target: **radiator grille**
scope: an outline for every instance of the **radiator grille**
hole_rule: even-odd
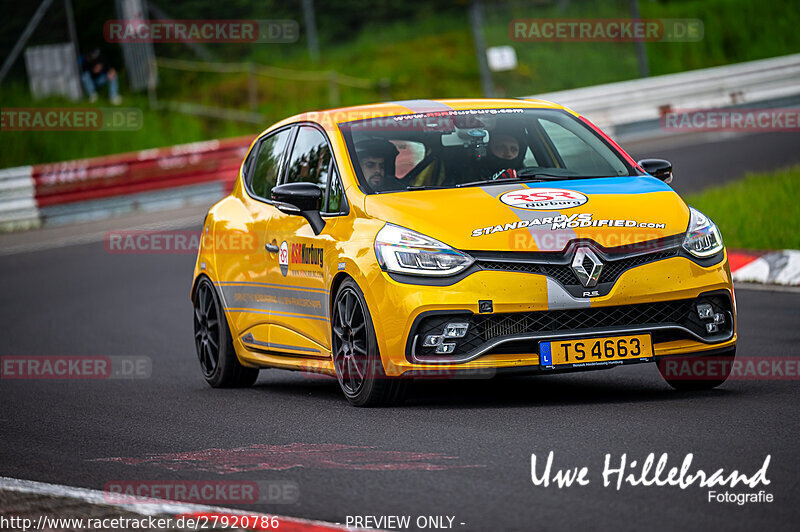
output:
[[[491,314],[458,314],[430,315],[419,322],[414,333],[417,337],[416,353],[420,356],[433,355],[432,348],[423,348],[422,343],[427,335],[441,335],[445,324],[454,321],[467,321],[470,325],[466,337],[457,340],[455,355],[468,353],[497,338],[522,334],[569,332],[579,332],[618,327],[641,327],[661,325],[675,325],[684,327],[703,338],[708,336],[704,324],[697,315],[696,304],[703,302],[710,302],[715,312],[730,313],[732,309],[729,297],[720,293],[693,299],[628,305],[562,310]],[[725,333],[731,330],[732,324],[728,322],[719,331]]]
[[[545,275],[566,286],[575,285],[580,285],[580,282],[569,264],[549,264],[533,261],[522,262],[482,257],[475,261],[483,268],[489,270],[518,272]],[[678,256],[678,248],[650,253],[621,259],[604,261],[602,270],[597,283],[615,282],[624,271],[645,264],[668,258]],[[585,257],[583,266],[587,271],[591,271],[591,260]]]

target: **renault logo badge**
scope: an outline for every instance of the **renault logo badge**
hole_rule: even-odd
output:
[[[601,272],[603,268],[603,263],[589,247],[579,247],[575,252],[571,266],[572,270],[576,275],[583,286],[588,288],[596,286]]]

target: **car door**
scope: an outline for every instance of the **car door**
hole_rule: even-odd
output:
[[[270,243],[266,239],[269,220],[279,213],[271,199],[271,191],[280,178],[286,154],[294,133],[294,127],[287,127],[264,136],[253,148],[243,164],[243,181],[246,194],[242,202],[248,222],[246,228],[248,241],[253,243],[235,255],[235,260],[225,260],[227,270],[220,275],[220,287],[234,334],[239,336],[249,348],[268,342],[272,292],[267,280],[270,253],[267,247]]]
[[[327,357],[330,344],[329,291],[331,273],[337,270],[327,263],[336,256],[335,241],[331,235],[346,202],[331,154],[330,145],[322,129],[310,124],[300,126],[287,159],[286,171],[280,183],[307,182],[316,184],[323,192],[322,216],[327,222],[321,233],[316,235],[304,217],[280,212],[271,217],[268,224],[268,239],[277,243],[279,251],[268,265],[268,276],[276,291],[277,299],[271,315],[270,343],[273,350],[304,357]],[[333,192],[329,185],[334,180]]]

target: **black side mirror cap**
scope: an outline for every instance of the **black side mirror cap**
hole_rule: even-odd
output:
[[[661,159],[643,159],[636,163],[649,174],[667,183],[671,183],[673,178],[672,165],[669,161]]]
[[[299,182],[297,183],[288,183],[276,186],[272,189],[271,196],[278,209],[286,214],[303,216],[309,223],[316,236],[320,234],[326,224],[320,213],[323,198],[321,189],[313,183]]]

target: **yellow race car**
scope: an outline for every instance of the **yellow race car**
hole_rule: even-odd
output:
[[[712,221],[687,205],[668,184],[672,178],[671,163],[656,158],[636,162],[590,122],[567,108],[545,101],[473,99],[404,101],[302,114],[275,124],[257,137],[242,164],[232,192],[211,208],[204,222],[191,292],[197,352],[205,379],[214,387],[252,385],[260,368],[280,368],[335,375],[347,399],[358,407],[399,401],[410,379],[519,372],[552,373],[606,368],[629,363],[656,362],[663,377],[676,388],[699,389],[715,387],[727,379],[736,349],[736,314],[732,281],[722,237]]]

